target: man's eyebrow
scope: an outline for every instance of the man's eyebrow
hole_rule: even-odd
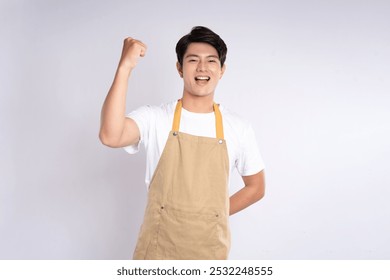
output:
[[[185,56],[185,58],[194,57],[199,58],[200,56],[196,54],[189,54]],[[220,58],[216,55],[208,55],[207,58],[214,58],[218,59]]]

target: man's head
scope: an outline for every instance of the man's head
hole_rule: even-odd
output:
[[[192,43],[206,43],[210,45],[215,48],[218,54],[221,66],[222,68],[226,59],[227,49],[225,42],[221,39],[219,35],[215,33],[211,30],[205,27],[201,26],[197,26],[193,27],[190,33],[182,37],[178,42],[176,46],[176,52],[178,61],[181,66],[183,66],[183,59],[188,47]]]
[[[207,28],[198,26],[193,28],[191,32],[180,39],[176,47],[177,56],[178,60],[177,65],[177,69],[184,82],[184,89],[183,96],[202,97],[208,96],[213,97],[217,85],[224,73],[226,66],[224,63],[226,58],[227,48],[223,40],[214,32]]]

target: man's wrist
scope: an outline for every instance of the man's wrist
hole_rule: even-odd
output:
[[[125,76],[128,77],[131,73],[134,68],[135,67],[132,67],[125,65],[120,64],[118,67],[117,72],[117,74],[121,76]]]

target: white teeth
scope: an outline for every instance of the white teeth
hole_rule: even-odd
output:
[[[211,78],[209,77],[205,77],[201,76],[199,77],[195,77],[196,80],[208,80]]]

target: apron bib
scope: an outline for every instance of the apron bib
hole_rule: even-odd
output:
[[[217,138],[197,136],[179,132],[181,110],[182,106],[181,99],[177,103],[174,115],[173,125],[164,149],[150,183],[148,198],[144,219],[139,235],[133,259],[227,259],[230,247],[230,233],[228,221],[229,215],[229,196],[228,189],[229,163],[227,149],[223,133],[222,118],[218,105],[214,104]]]

